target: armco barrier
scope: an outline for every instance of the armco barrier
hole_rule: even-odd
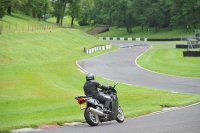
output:
[[[99,37],[100,40],[114,40],[127,41],[146,41],[149,39],[145,38],[131,38],[117,37]]]
[[[113,46],[110,44],[108,45],[102,46],[98,46],[93,48],[87,49],[84,48],[84,51],[88,54],[90,54],[97,51],[108,49],[109,49]]]

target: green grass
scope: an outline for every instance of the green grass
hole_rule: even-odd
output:
[[[164,107],[182,106],[186,104],[187,104],[188,100],[190,101],[190,100],[194,99],[190,97],[192,95],[176,94],[169,92],[152,89],[140,87],[134,87],[121,84],[117,87],[121,88],[119,90],[119,96],[120,104],[122,105],[122,109],[124,110],[126,118],[127,117],[132,117],[140,115],[148,114],[152,112],[160,110]],[[122,88],[126,88],[127,89],[122,89]]]
[[[101,51],[88,55],[83,52],[83,47],[87,48],[98,45],[103,45],[108,44],[108,42],[99,40],[96,38],[78,30],[72,29],[56,29],[58,30],[46,31],[22,32],[6,33],[0,36],[0,98],[0,132],[5,132],[13,129],[27,127],[37,127],[44,124],[62,124],[65,122],[71,122],[78,121],[85,122],[83,115],[83,111],[80,110],[77,102],[74,98],[75,96],[84,94],[82,88],[85,81],[85,74],[79,71],[76,61],[84,58],[88,58],[97,55],[116,49],[116,46],[109,50]],[[195,103],[200,101],[200,96],[196,95],[175,93],[153,89],[135,86],[131,86],[120,83],[117,87],[120,103],[125,113],[125,117],[132,117],[141,115],[156,111],[161,110],[163,106],[184,106],[190,104]],[[101,83],[106,82],[113,83],[99,77],[95,78]]]
[[[173,75],[179,76],[192,77],[196,77],[200,78],[200,68],[199,70],[200,62],[200,58],[198,57],[183,57],[183,51],[186,51],[186,49],[176,49],[172,41],[171,44],[162,44],[162,42],[159,44],[153,44],[151,49],[145,53],[141,56],[139,58],[137,61],[138,64],[144,68],[157,72]]]
[[[82,58],[87,58],[106,51],[100,51],[91,55],[86,55],[83,51],[83,47],[89,47],[97,45],[103,45],[108,44],[108,42],[97,40],[96,38],[77,30],[63,29],[54,31],[50,32],[17,33],[9,34],[5,34],[1,36],[0,47],[1,45],[0,54],[0,100],[0,111],[1,109],[0,118],[0,129],[9,128],[9,129],[23,127],[28,127],[34,125],[38,125],[46,123],[55,123],[64,121],[69,122],[81,119],[82,114],[79,110],[77,103],[74,99],[75,95],[83,94],[82,86],[85,80],[85,74],[83,74],[79,71],[75,61]]]
[[[9,23],[7,22],[14,23],[20,23],[24,22],[22,23],[38,22],[38,20],[36,19],[25,15],[12,12],[12,15],[6,15],[2,18],[4,19],[1,19],[2,22],[6,22]]]

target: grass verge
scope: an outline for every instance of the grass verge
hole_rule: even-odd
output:
[[[200,62],[200,58],[198,57],[184,57],[183,55],[183,51],[186,51],[186,49],[177,49],[175,48],[175,44],[172,42],[168,44],[162,44],[162,42],[159,44],[153,44],[151,49],[138,58],[137,63],[144,68],[147,69],[157,72],[173,75],[180,76],[191,77],[195,77],[200,78],[200,68],[199,70]]]

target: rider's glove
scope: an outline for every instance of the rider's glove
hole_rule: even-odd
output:
[[[111,86],[109,86],[109,89],[111,90],[115,89]]]

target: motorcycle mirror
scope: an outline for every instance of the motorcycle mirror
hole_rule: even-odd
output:
[[[115,87],[118,83],[119,82],[115,82],[114,87],[115,89]]]

